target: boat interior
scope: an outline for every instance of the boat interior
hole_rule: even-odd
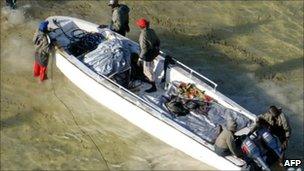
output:
[[[237,110],[236,106],[230,104],[227,99],[223,99],[222,95],[217,93],[215,89],[216,86],[211,87],[209,81],[203,78],[192,70],[178,63],[169,65],[166,69],[166,74],[164,71],[165,55],[159,55],[155,61],[155,66],[154,70],[156,79],[157,91],[152,93],[146,93],[145,90],[149,88],[150,84],[137,80],[132,80],[133,86],[128,90],[144,100],[155,108],[157,108],[162,111],[165,116],[179,125],[191,132],[205,141],[208,142],[208,147],[212,150],[214,150],[213,145],[221,130],[221,128],[224,128],[228,117],[232,117],[237,123],[237,129],[240,135],[248,133],[248,128],[253,122],[250,118],[246,117],[241,110]],[[192,111],[188,114],[184,116],[177,116],[168,109],[165,104],[167,102],[171,92],[178,87],[180,82],[187,83],[193,83],[195,86],[213,99],[208,106],[208,111],[203,114]],[[107,41],[116,39],[120,39],[127,42],[128,47],[131,53],[139,53],[139,48],[137,43],[111,32],[107,29],[100,29],[96,27],[98,25],[81,25],[71,20],[61,20],[56,23],[50,22],[54,29],[50,34],[51,39],[56,39],[57,46],[63,49],[70,55],[74,54],[69,51],[68,47],[71,41],[68,37],[73,37],[73,30],[78,29],[82,29],[91,32],[100,32],[104,37],[104,41]],[[242,165],[243,161],[237,160],[230,156],[225,157],[238,165]],[[85,54],[74,55],[77,59],[82,60]],[[117,72],[108,76],[112,81]],[[60,23],[60,29],[58,29],[58,23]]]

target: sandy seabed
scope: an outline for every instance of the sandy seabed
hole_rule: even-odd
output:
[[[99,169],[126,170],[161,170],[165,169],[174,170],[209,170],[213,168],[200,162],[169,146],[139,129],[108,109],[95,102],[69,81],[56,67],[52,67],[52,60],[49,66],[49,80],[41,84],[32,76],[33,50],[32,38],[39,22],[49,16],[54,15],[66,15],[84,19],[96,23],[105,24],[109,23],[110,11],[105,1],[75,1],[19,0],[18,5],[18,10],[10,10],[2,5],[1,10],[1,170],[31,170],[35,169],[62,170],[94,170]],[[282,107],[290,121],[292,129],[292,135],[287,153],[287,157],[292,159],[303,158],[303,21],[303,1],[297,1],[289,2],[285,1],[279,2],[249,1],[245,2],[213,1],[122,1],[131,8],[130,19],[131,32],[127,36],[136,41],[140,32],[134,25],[136,19],[143,17],[148,18],[160,37],[162,49],[213,80],[219,84],[219,91],[231,98],[255,114],[259,114],[267,110],[268,106],[274,104]]]

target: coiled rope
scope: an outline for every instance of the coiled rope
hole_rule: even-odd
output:
[[[70,36],[66,33],[65,32],[60,24],[57,20],[53,20],[53,22],[62,32],[65,36],[70,41],[66,48],[71,53],[76,57],[78,57],[81,55],[91,51],[97,48],[97,47],[105,38],[101,33],[89,32],[86,31],[78,28],[71,31],[71,36]]]

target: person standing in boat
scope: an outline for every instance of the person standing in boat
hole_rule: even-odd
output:
[[[44,21],[40,23],[39,27],[34,36],[33,41],[33,42],[35,46],[35,52],[34,71],[34,77],[38,77],[39,75],[41,82],[47,79],[47,73],[46,75],[48,60],[51,47],[51,41],[48,35],[49,30],[48,29],[48,21]]]
[[[291,129],[288,121],[285,115],[282,111],[283,110],[279,109],[275,106],[270,106],[268,112],[267,112],[263,114],[259,115],[258,119],[258,123],[262,125],[266,125],[266,126],[270,131],[272,134],[277,136],[281,144],[281,148],[283,153],[281,160],[281,162],[283,161],[286,148],[287,148],[288,143],[291,132]]]
[[[112,9],[112,17],[110,27],[110,29],[123,36],[124,36],[127,34],[125,33],[130,31],[129,24],[129,11],[130,11],[127,5],[120,4],[119,5],[118,0],[110,0],[108,4]]]
[[[154,65],[154,59],[159,55],[160,47],[160,41],[156,34],[154,30],[149,27],[149,23],[146,19],[142,18],[142,19],[137,20],[136,24],[141,30],[140,37],[139,35],[140,54],[140,58],[143,62],[143,68],[145,76],[148,78],[148,82],[153,86],[149,89],[145,90],[145,92],[149,93],[157,91],[157,89],[155,83]]]
[[[237,124],[233,119],[228,119],[226,125],[226,126],[217,138],[214,146],[215,148],[215,153],[221,156],[226,156],[232,154],[238,157],[240,157],[240,152],[237,151],[235,141],[234,133],[236,132]]]

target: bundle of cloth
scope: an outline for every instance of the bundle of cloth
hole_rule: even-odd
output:
[[[226,127],[227,120],[232,119],[236,121],[238,126],[237,127],[237,131],[245,127],[250,124],[250,120],[243,115],[231,109],[225,107],[209,96],[203,91],[202,91],[195,86],[195,84],[181,82],[179,81],[174,81],[169,88],[166,93],[166,97],[167,99],[164,103],[166,107],[174,117],[181,118],[177,120],[188,120],[187,126],[192,123],[197,122],[197,120],[203,120],[209,124],[214,127],[220,126],[222,127]]]
[[[169,110],[170,111],[174,114],[178,116],[184,116],[188,114],[192,111],[199,114],[207,114],[208,110],[208,107],[213,100],[210,96],[206,95],[204,91],[202,91],[195,86],[195,84],[189,83],[180,82],[174,81],[168,90],[167,93],[168,100],[165,104]]]
[[[113,39],[115,40],[107,40],[98,45],[98,47],[93,51],[85,55],[83,59],[83,62],[99,74],[101,75],[110,76],[121,73],[129,69],[131,64],[131,60],[130,58],[131,54],[129,49],[128,46],[125,46],[123,41],[118,39]]]

